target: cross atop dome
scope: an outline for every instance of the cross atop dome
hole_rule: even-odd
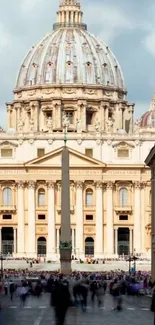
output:
[[[81,28],[86,30],[87,28],[87,26],[86,25],[82,23],[83,12],[81,10],[81,6],[79,1],[75,0],[61,0],[59,7],[59,11],[57,13],[57,22],[58,23],[54,24],[54,29],[68,27],[72,27]]]

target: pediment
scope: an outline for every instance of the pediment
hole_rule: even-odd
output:
[[[13,147],[17,147],[18,145],[13,142],[9,141],[3,141],[1,142],[0,143],[0,147],[10,148]]]
[[[115,148],[119,147],[124,148],[134,148],[135,146],[133,142],[123,141],[116,141],[118,142],[114,142],[112,146]]]
[[[50,152],[39,158],[34,159],[30,161],[25,164],[25,167],[57,167],[55,168],[61,167],[62,152],[63,148],[62,147],[58,149]],[[105,164],[93,158],[88,157],[80,152],[77,151],[70,148],[68,148],[69,150],[69,159],[70,167],[73,168],[85,167],[94,168],[94,167],[98,168],[100,167],[101,168],[105,166]]]

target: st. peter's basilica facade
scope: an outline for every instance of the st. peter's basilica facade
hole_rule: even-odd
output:
[[[150,253],[151,241],[151,233],[150,170],[145,166],[144,161],[155,141],[155,97],[153,97],[149,110],[134,125],[134,104],[127,102],[126,98],[127,92],[125,88],[123,76],[120,66],[110,49],[105,43],[87,32],[87,26],[83,22],[83,14],[79,3],[75,0],[62,0],[57,15],[57,22],[53,27],[53,31],[32,47],[21,65],[14,91],[14,101],[7,104],[7,114],[8,132],[1,130],[0,135],[0,250],[5,254],[9,253],[19,257],[31,257],[44,256],[48,259],[53,260],[59,258],[59,245],[61,218],[61,154],[64,143],[64,125],[68,127],[67,144],[70,154],[70,193],[71,203],[70,207],[72,242],[73,255],[82,259],[88,255],[100,258],[132,253],[145,255]]]

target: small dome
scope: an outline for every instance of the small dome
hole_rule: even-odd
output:
[[[103,42],[89,33],[87,31],[87,26],[82,23],[82,13],[80,10],[80,4],[75,0],[61,0],[60,9],[58,13],[58,22],[54,25],[54,29],[50,34],[46,36],[36,45],[30,50],[23,62],[18,75],[16,87],[17,89],[22,87],[55,84],[59,85],[64,84],[74,84],[99,85],[108,86],[125,89],[123,75],[120,67],[115,57],[107,45]]]
[[[155,94],[152,99],[149,111],[147,111],[147,112],[143,114],[139,122],[139,127],[142,128],[147,128],[147,127],[151,128],[155,128]]]

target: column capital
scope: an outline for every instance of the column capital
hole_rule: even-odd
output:
[[[36,185],[36,182],[34,181],[29,181],[28,184],[28,188],[30,189],[34,189]]]
[[[25,185],[25,182],[23,181],[18,181],[17,183],[16,181],[17,188],[20,189],[24,189]]]
[[[55,182],[51,181],[47,181],[46,183],[49,189],[54,189],[55,187]]]
[[[98,181],[96,182],[95,183],[97,189],[102,189],[103,187],[103,183],[101,181]]]
[[[139,181],[135,181],[133,184],[135,189],[140,189],[141,187],[141,182]]]
[[[84,184],[82,181],[78,181],[77,183],[76,181],[76,188],[78,189],[82,189]]]
[[[141,182],[141,189],[143,189],[147,186],[147,182]]]
[[[107,189],[112,190],[114,185],[115,184],[111,181],[107,182],[106,185]]]

